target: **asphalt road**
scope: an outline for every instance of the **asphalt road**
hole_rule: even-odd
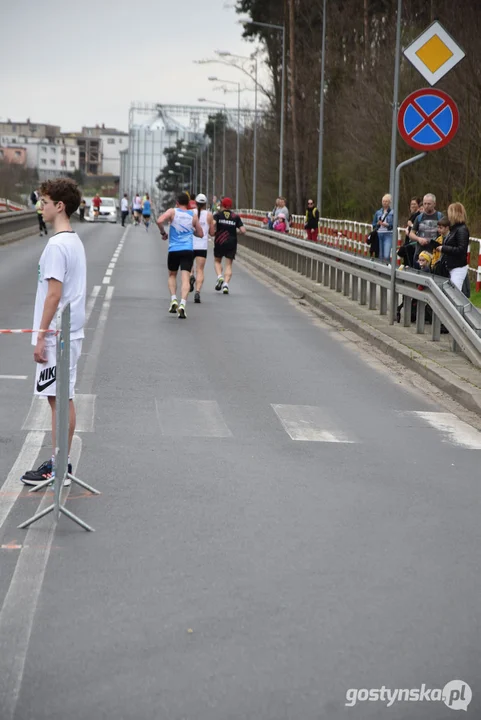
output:
[[[458,420],[419,389],[410,388],[397,376],[354,348],[237,265],[229,297],[215,292],[211,252],[201,306],[189,302],[186,322],[168,314],[166,247],[156,230],[86,225],[80,227],[88,258],[89,322],[80,363],[77,389],[81,420],[73,451],[78,475],[103,493],[95,498],[72,487],[66,505],[97,530],[88,534],[63,517],[54,533],[51,515],[27,531],[16,527],[37,510],[42,498],[27,494],[17,479],[26,462],[31,468],[50,455],[45,408],[32,405],[33,359],[28,335],[0,336],[0,512],[0,719],[5,720],[400,720],[445,720],[455,711],[441,701],[360,702],[346,707],[348,690],[442,688],[455,678],[469,684],[473,694],[467,717],[481,716],[480,649],[480,488],[481,433]],[[0,248],[0,327],[31,327],[38,260],[45,241],[34,237]],[[107,277],[105,272],[118,247],[118,259]]]

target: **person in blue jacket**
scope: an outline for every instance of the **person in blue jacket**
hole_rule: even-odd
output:
[[[393,212],[391,207],[392,199],[390,194],[385,194],[382,199],[382,207],[375,212],[373,223],[373,229],[377,231],[379,240],[379,258],[382,262],[389,263],[391,251],[393,235]]]

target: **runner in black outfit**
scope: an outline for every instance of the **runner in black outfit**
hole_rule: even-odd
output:
[[[236,254],[237,246],[237,232],[245,233],[246,229],[239,215],[232,211],[232,201],[229,197],[222,198],[221,210],[214,214],[214,221],[215,225],[214,236],[214,256],[215,268],[217,275],[217,282],[215,288],[218,291],[222,290],[224,294],[229,294],[229,285],[232,275],[232,264]],[[222,263],[222,258],[225,258],[225,273],[223,272]]]

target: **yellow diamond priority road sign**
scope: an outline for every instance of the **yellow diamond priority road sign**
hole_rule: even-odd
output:
[[[465,57],[465,53],[445,30],[437,20],[426,29],[403,53],[406,57],[431,85],[435,85],[440,79]]]

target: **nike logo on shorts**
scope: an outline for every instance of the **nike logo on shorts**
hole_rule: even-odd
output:
[[[42,392],[53,384],[56,380],[56,366],[47,368],[41,372],[38,380],[36,389],[38,393]]]

